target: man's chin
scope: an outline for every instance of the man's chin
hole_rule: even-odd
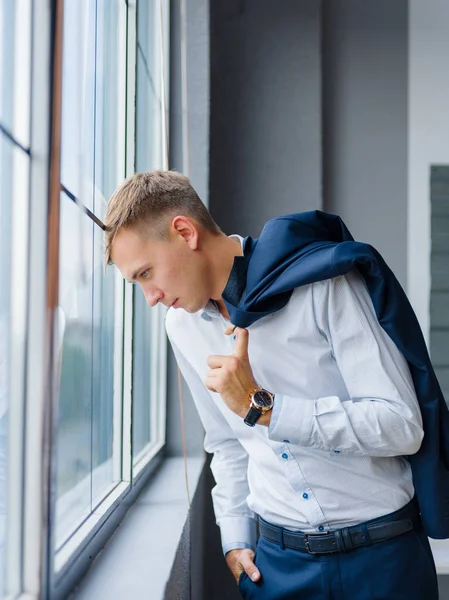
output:
[[[192,305],[184,307],[182,307],[185,311],[191,314],[197,313],[205,309],[208,303],[208,301],[201,304],[199,303],[193,306]]]
[[[187,307],[183,309],[190,314],[194,314],[203,310],[205,308],[202,306],[198,307]]]

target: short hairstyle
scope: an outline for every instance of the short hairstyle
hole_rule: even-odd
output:
[[[114,239],[121,228],[141,228],[149,225],[159,239],[167,239],[169,220],[178,214],[193,218],[208,231],[215,235],[222,233],[220,229],[190,183],[189,179],[176,171],[153,170],[149,172],[137,173],[125,180],[115,191],[109,200],[105,220],[105,265],[112,264],[111,251]]]

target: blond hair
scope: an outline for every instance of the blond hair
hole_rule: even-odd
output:
[[[111,250],[115,237],[120,229],[126,228],[150,226],[158,238],[165,239],[168,233],[169,220],[178,214],[192,218],[212,234],[217,235],[221,233],[220,229],[190,183],[189,179],[176,171],[153,170],[149,172],[135,174],[124,181],[115,191],[109,201],[105,219],[105,265],[111,264]]]

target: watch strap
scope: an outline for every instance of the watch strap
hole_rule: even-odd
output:
[[[245,418],[244,419],[244,423],[250,427],[254,427],[262,414],[262,412],[258,409],[252,406],[251,406]]]

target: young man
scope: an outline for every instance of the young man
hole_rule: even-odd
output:
[[[417,453],[423,440],[423,422],[410,370],[402,353],[379,324],[366,284],[358,269],[349,269],[346,274],[315,280],[292,289],[284,300],[284,287],[269,297],[261,287],[261,313],[250,316],[247,328],[236,327],[229,314],[233,304],[223,299],[256,296],[263,280],[284,281],[274,270],[257,277],[244,261],[247,251],[255,263],[258,249],[238,236],[226,236],[217,226],[186,178],[175,172],[155,171],[136,175],[125,181],[111,197],[106,218],[106,262],[115,264],[127,281],[139,283],[150,307],[160,302],[167,307],[166,329],[180,367],[192,394],[206,432],[204,448],[213,455],[212,468],[216,483],[212,495],[227,563],[246,598],[268,599],[327,598],[359,600],[378,599],[431,600],[438,597],[435,569],[428,541],[420,519],[408,456]],[[287,243],[283,236],[268,241],[261,265]],[[316,245],[315,239],[305,254],[326,247],[327,241]],[[283,274],[293,267],[287,254],[282,267]]]

